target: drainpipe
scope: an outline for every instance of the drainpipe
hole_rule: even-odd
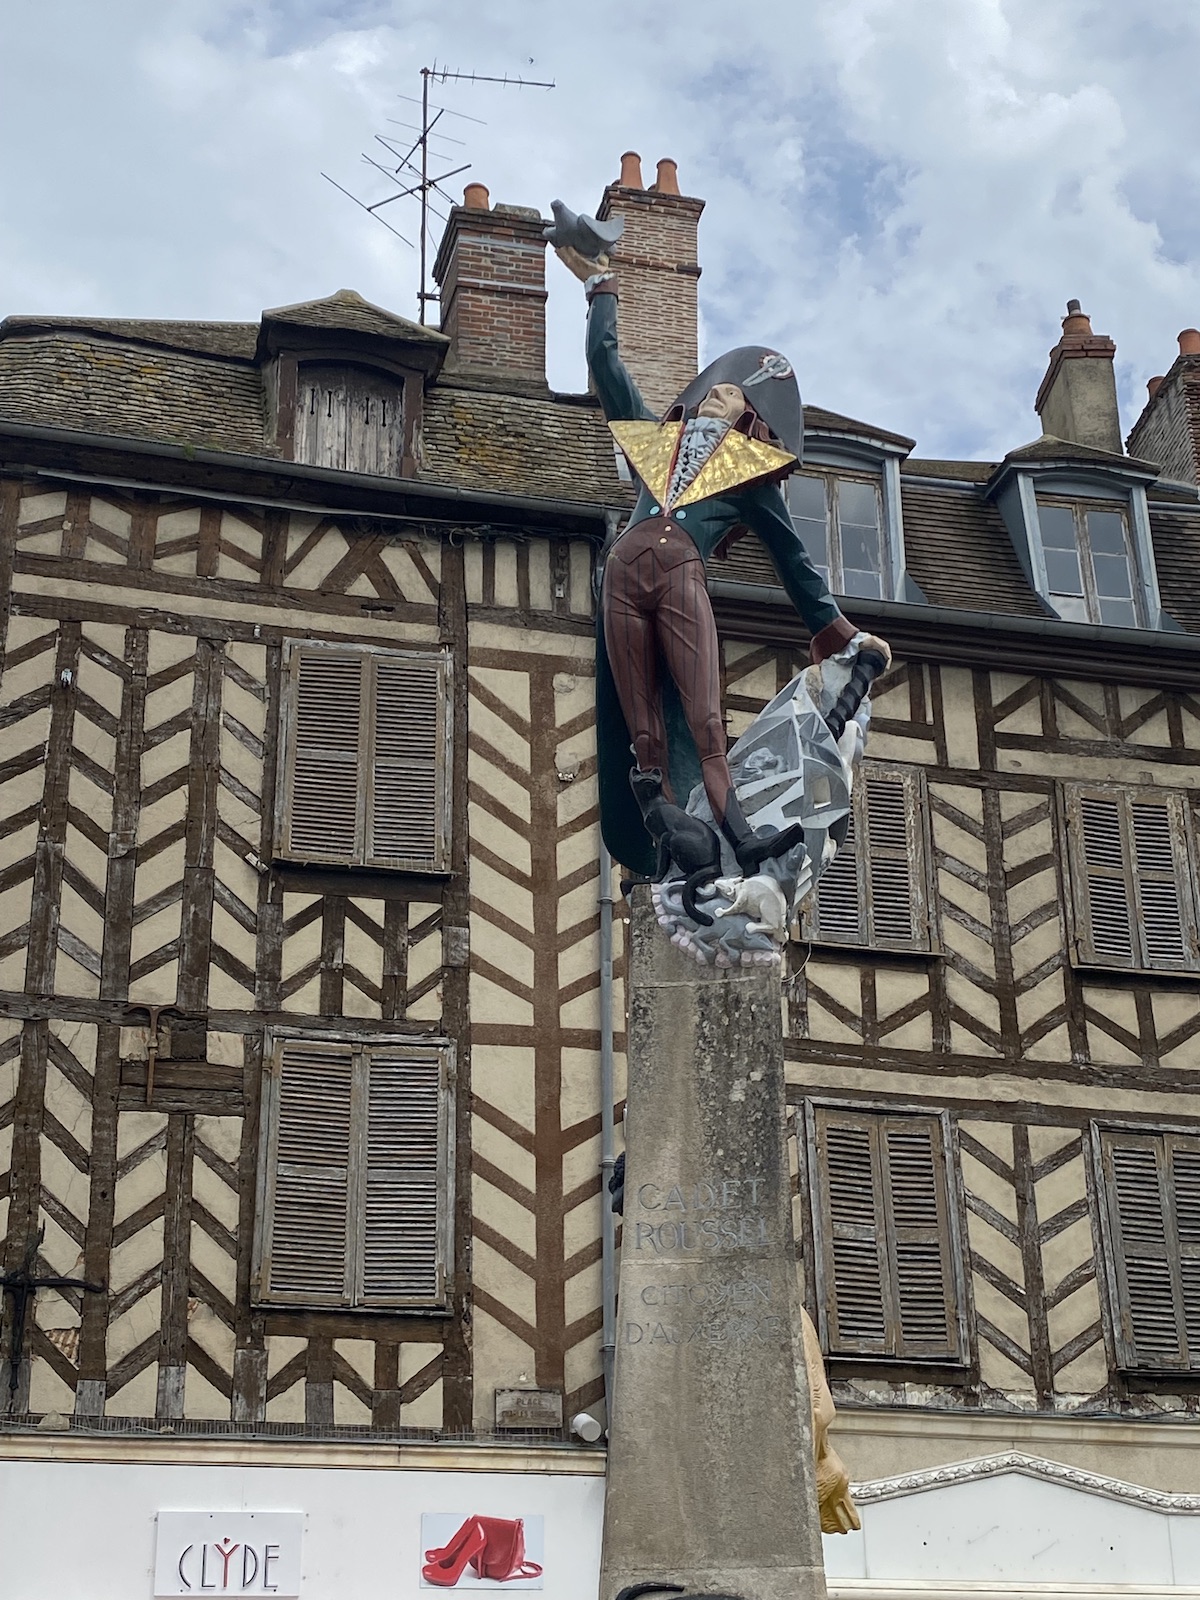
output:
[[[600,968],[600,1039],[602,1262],[602,1302],[603,1316],[601,1349],[607,1422],[611,1423],[613,1374],[615,1350],[616,1278],[616,1223],[608,1187],[615,1163],[613,1020],[613,928],[612,859],[606,846],[601,842],[599,854]]]

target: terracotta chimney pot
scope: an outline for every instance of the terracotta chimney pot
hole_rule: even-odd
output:
[[[641,159],[639,153],[632,151],[627,151],[621,155],[620,175],[617,181],[619,187],[635,189],[644,189],[644,183],[641,166]]]
[[[680,195],[680,190],[678,185],[677,168],[677,163],[669,158],[663,158],[657,164],[657,176],[651,191],[666,195]]]
[[[1178,336],[1179,354],[1188,356],[1200,355],[1200,330],[1190,328],[1182,331]]]
[[[1147,385],[1148,396],[1150,400],[1153,400],[1162,384],[1165,378],[1161,375],[1152,377],[1148,380]]]
[[[465,185],[463,204],[467,209],[485,211],[490,210],[490,199],[489,190],[481,183],[473,182]]]
[[[1064,335],[1071,336],[1093,337],[1093,332],[1089,316],[1081,311],[1080,303],[1076,298],[1067,302],[1067,316],[1063,319],[1062,326]]]

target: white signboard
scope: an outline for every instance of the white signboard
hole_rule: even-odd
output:
[[[305,1516],[304,1512],[224,1512],[158,1511],[157,1524],[154,1596],[278,1596],[282,1600],[293,1600],[301,1595],[301,1555]]]

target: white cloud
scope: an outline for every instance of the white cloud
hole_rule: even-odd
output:
[[[618,0],[597,8],[570,0],[359,0],[358,4],[121,0],[47,0],[8,18],[2,56],[0,310],[238,318],[347,285],[408,315],[415,309],[416,257],[320,179],[321,168],[373,199],[385,190],[356,159],[392,116],[408,121],[419,67],[435,57],[457,66],[557,79],[556,91],[438,87],[443,102],[488,124],[447,123],[495,199],[546,207],[555,194],[591,206],[626,148],[677,158],[684,187],[708,200],[701,236],[703,322],[710,348],[761,337],[790,351],[809,399],[917,436],[920,454],[997,454],[1037,433],[1032,400],[1068,296],[1079,295],[1099,330],[1116,337],[1126,426],[1139,411],[1144,378],[1170,364],[1177,329],[1199,320],[1200,108],[1191,85],[1200,17],[1186,0],[1164,0],[1148,22],[1105,0],[762,0],[753,6],[695,0],[685,9]],[[551,379],[562,387],[582,385],[578,287],[551,263]],[[391,220],[411,233],[414,212],[395,206]]]

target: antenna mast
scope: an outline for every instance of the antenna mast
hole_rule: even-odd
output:
[[[429,82],[491,83],[507,87],[553,89],[554,82],[529,80],[507,74],[497,76],[452,70],[435,63],[421,69],[420,128],[393,118],[389,120],[418,134],[406,150],[395,148],[401,141],[378,134],[373,137],[397,160],[394,166],[383,164],[364,153],[362,159],[393,181],[413,180],[397,192],[369,205],[324,172],[323,177],[412,248],[412,242],[378,214],[384,206],[408,197],[420,196],[419,250],[420,283],[418,294],[419,321],[426,323],[429,303],[439,301],[439,295],[428,287],[429,212],[445,222],[445,218],[430,201],[433,191],[452,206],[456,201],[441,185],[447,180],[470,169],[469,161],[431,178],[429,170],[431,151],[438,159],[454,159],[447,153],[432,148],[431,140],[460,145],[464,142],[436,129],[444,115],[486,126],[481,119],[429,104]]]

